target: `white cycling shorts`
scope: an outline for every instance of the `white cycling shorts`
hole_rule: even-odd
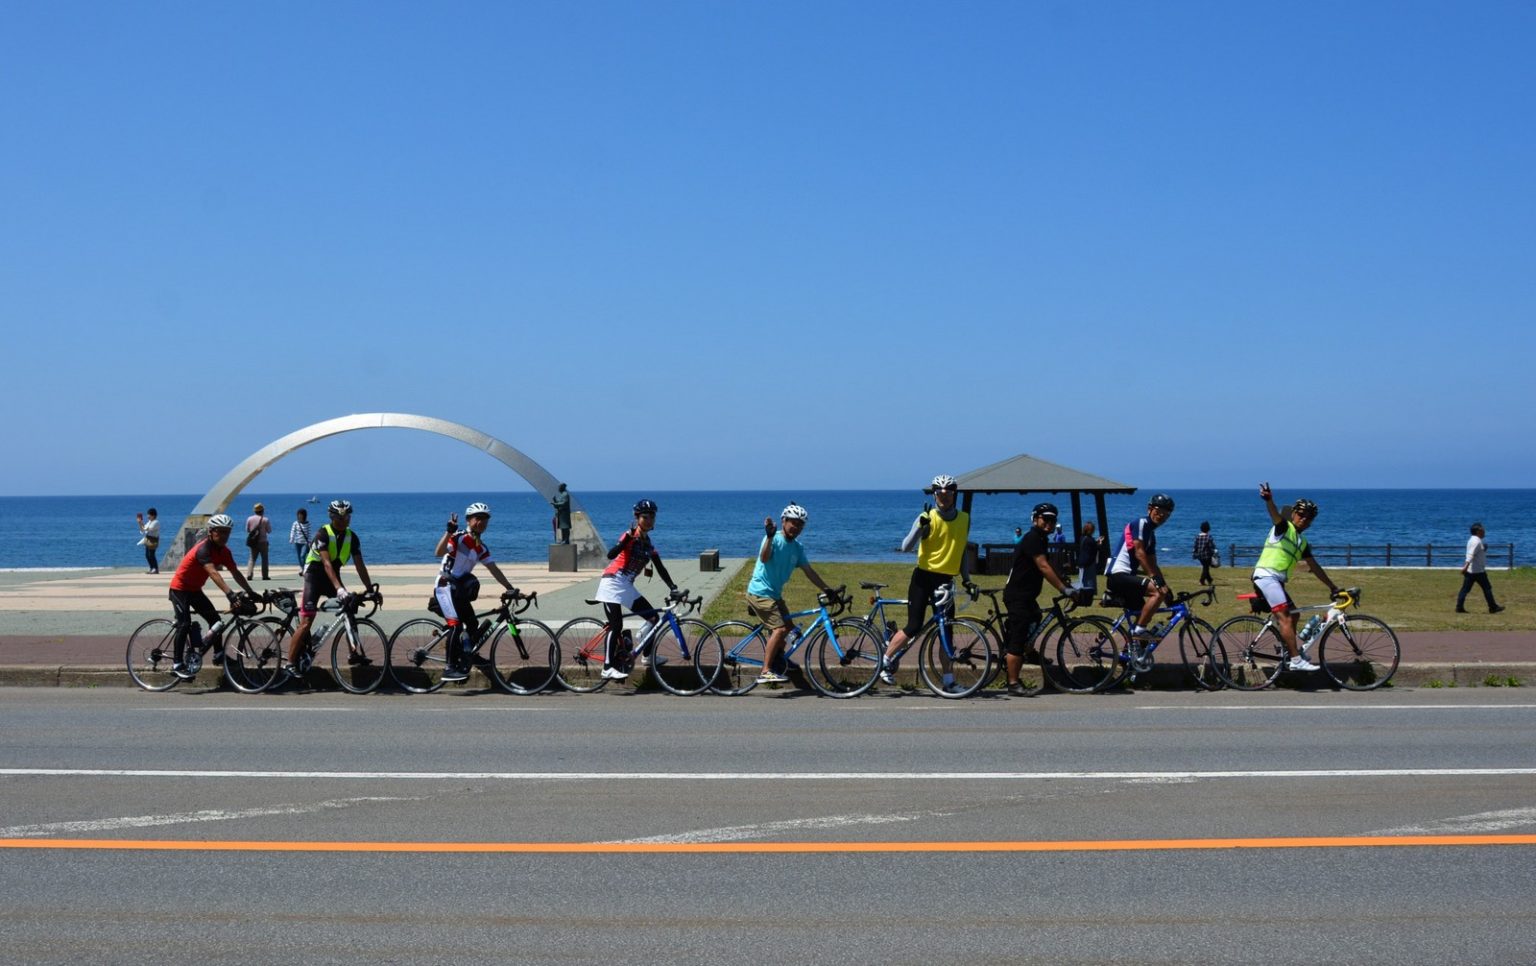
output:
[[[1267,574],[1254,574],[1253,583],[1263,595],[1272,612],[1284,612],[1294,607],[1288,593],[1285,581],[1275,576]]]

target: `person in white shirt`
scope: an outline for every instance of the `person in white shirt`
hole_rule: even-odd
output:
[[[1457,599],[1456,612],[1466,613],[1464,605],[1467,596],[1473,586],[1477,585],[1481,587],[1490,614],[1496,614],[1505,609],[1496,603],[1486,571],[1486,554],[1485,529],[1481,523],[1473,523],[1470,529],[1471,535],[1467,544],[1465,561],[1461,568],[1463,576],[1463,584]]]
[[[157,510],[150,507],[147,511],[147,520],[144,514],[136,514],[136,520],[141,533],[140,543],[144,548],[149,574],[159,574],[157,551],[160,539],[161,525],[157,518]]]

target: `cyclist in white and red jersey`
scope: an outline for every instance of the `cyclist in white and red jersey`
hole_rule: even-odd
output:
[[[228,570],[247,594],[254,598],[258,596],[242,573],[227,545],[234,521],[221,512],[211,517],[207,525],[207,535],[187,552],[172,577],[168,595],[173,607],[174,628],[172,673],[184,680],[193,678],[184,661],[185,648],[194,612],[212,626],[221,618],[202,588],[210,578],[224,592],[231,605],[231,613],[235,612],[237,597],[217,571],[221,569]],[[214,640],[213,664],[223,664],[223,649],[221,640]]]
[[[487,571],[509,592],[513,586],[492,559],[490,550],[483,541],[483,535],[489,524],[491,514],[487,503],[477,502],[467,506],[465,513],[466,530],[457,530],[457,514],[451,516],[433,554],[442,557],[441,570],[434,593],[450,631],[446,654],[448,665],[443,676],[444,681],[462,681],[468,678],[468,669],[462,657],[463,634],[467,631],[472,634],[476,631],[473,601],[478,597],[479,582],[472,572],[477,564],[484,564]]]
[[[608,628],[602,677],[612,680],[623,680],[630,673],[630,657],[622,633],[623,608],[627,607],[638,616],[653,624],[659,619],[659,612],[639,592],[634,584],[635,575],[652,566],[672,592],[677,589],[648,535],[655,525],[657,506],[653,500],[643,499],[634,505],[635,523],[607,553],[611,563],[605,568],[594,599],[604,604]]]

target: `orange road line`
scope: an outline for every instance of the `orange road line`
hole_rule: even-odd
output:
[[[1536,834],[1508,834],[1500,835],[1406,835],[1394,836],[1034,841],[750,842],[676,843],[522,842],[389,842],[11,838],[0,840],[0,849],[61,850],[434,853],[587,854],[904,853],[973,853],[1092,852],[1323,848],[1514,846],[1536,845]]]

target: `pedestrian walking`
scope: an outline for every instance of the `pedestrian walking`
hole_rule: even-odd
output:
[[[1471,525],[1465,561],[1461,568],[1463,582],[1456,604],[1456,613],[1467,613],[1464,606],[1467,595],[1475,584],[1481,588],[1490,614],[1497,614],[1505,609],[1497,604],[1486,571],[1486,553],[1485,530],[1482,524],[1478,522]]]

